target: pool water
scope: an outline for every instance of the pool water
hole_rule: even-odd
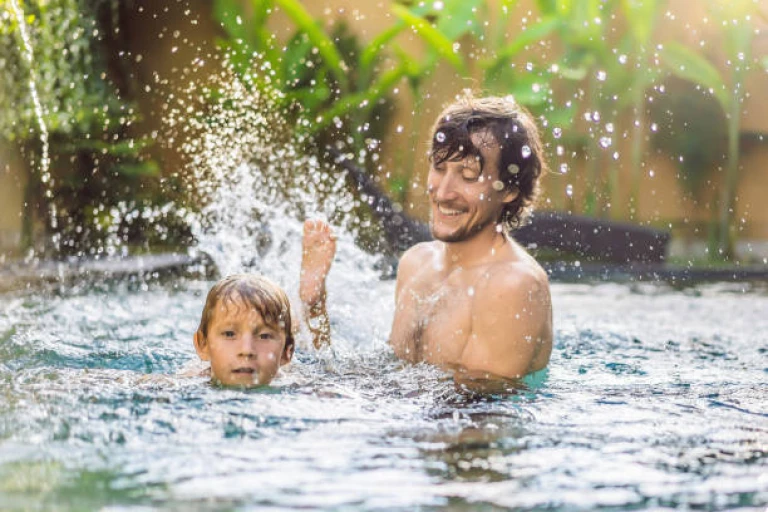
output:
[[[0,296],[0,510],[58,509],[65,510],[169,508],[183,510],[226,510],[316,508],[339,510],[520,509],[762,508],[768,499],[768,290],[743,284],[699,286],[682,290],[651,284],[553,284],[555,347],[548,370],[525,380],[525,385],[504,394],[481,396],[456,388],[450,376],[430,366],[401,364],[386,343],[394,308],[394,281],[381,278],[379,260],[357,249],[349,233],[340,228],[337,254],[327,285],[334,346],[323,351],[301,350],[272,387],[249,390],[215,388],[206,379],[177,376],[196,362],[192,338],[211,281],[195,279],[113,282],[30,290]],[[239,229],[249,224],[229,210],[228,188],[218,187],[224,198],[211,206],[226,209],[196,238],[223,274],[246,270],[261,272],[280,282],[295,298],[301,254],[301,223],[277,212],[261,229]],[[259,233],[269,233],[270,243],[260,244]],[[243,177],[259,175],[241,166]]]
[[[708,285],[678,290],[663,285],[593,284],[553,284],[555,347],[548,372],[516,392],[503,396],[479,396],[456,389],[448,376],[430,366],[399,363],[385,343],[392,315],[394,283],[357,263],[356,273],[338,262],[329,279],[329,299],[334,331],[334,348],[319,353],[303,349],[272,387],[252,390],[217,389],[203,379],[172,376],[195,360],[191,339],[210,281],[187,279],[174,282],[109,283],[86,288],[18,292],[0,296],[0,510],[144,510],[158,506],[181,510],[262,510],[291,508],[347,510],[497,510],[509,508],[557,510],[594,509],[764,509],[768,496],[768,292],[752,285]]]

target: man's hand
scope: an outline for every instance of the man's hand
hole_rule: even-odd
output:
[[[305,221],[304,226],[302,246],[303,250],[301,268],[299,293],[304,309],[304,316],[313,335],[313,342],[316,348],[330,343],[330,325],[327,315],[325,302],[326,296],[325,280],[330,269],[336,250],[336,238],[327,222],[317,219]]]

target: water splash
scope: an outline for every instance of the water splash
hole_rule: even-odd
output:
[[[374,268],[380,257],[366,253],[355,244],[361,229],[367,229],[365,218],[359,215],[360,201],[348,190],[345,172],[322,163],[313,140],[301,134],[291,122],[285,97],[268,85],[269,68],[256,69],[260,76],[239,76],[225,60],[220,72],[209,76],[211,83],[207,85],[196,84],[177,99],[166,120],[169,128],[168,141],[186,140],[183,146],[185,180],[192,189],[198,212],[189,214],[188,219],[198,250],[210,256],[221,275],[243,272],[260,272],[282,285],[293,299],[297,299],[303,219],[317,217],[325,218],[332,224],[337,235],[337,254],[328,279],[329,311],[334,321],[334,349],[386,341],[382,333],[387,330],[392,311],[391,293],[377,294],[380,273]],[[381,318],[374,330],[360,328],[359,318],[368,318],[374,309]],[[344,302],[334,301],[339,296],[345,296]]]
[[[190,221],[197,248],[211,256],[222,275],[263,266],[265,258],[271,258],[270,271],[282,274],[296,270],[286,268],[290,256],[300,258],[301,219],[311,217],[322,217],[330,220],[345,231],[354,231],[354,220],[349,214],[357,205],[355,198],[347,190],[344,172],[324,166],[318,157],[312,154],[312,141],[300,134],[290,122],[285,97],[265,82],[270,70],[261,68],[259,76],[241,76],[234,72],[228,62],[223,61],[220,74],[212,76],[210,85],[202,87],[198,83],[179,98],[167,121],[172,133],[168,140],[187,140],[182,146],[187,181],[194,190],[192,199],[200,206],[198,214],[191,216]]]
[[[30,39],[24,13],[17,0],[11,0],[10,5],[18,24],[23,46],[23,55],[29,67],[30,73],[29,87],[34,109],[40,132],[41,149],[40,170],[40,180],[46,187],[45,194],[46,198],[52,199],[52,194],[53,181],[50,174],[49,139],[48,131],[44,119],[44,111],[39,96],[36,83],[33,48]],[[49,210],[51,227],[56,228],[57,223],[55,206],[51,201]]]

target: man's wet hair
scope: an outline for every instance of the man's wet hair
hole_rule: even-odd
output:
[[[474,98],[469,92],[444,109],[433,127],[430,154],[430,160],[434,166],[450,160],[463,160],[469,157],[477,158],[482,171],[485,162],[479,148],[471,141],[474,134],[489,134],[500,149],[499,178],[506,190],[518,189],[519,193],[515,199],[504,206],[499,221],[506,232],[520,226],[527,219],[540,191],[539,178],[546,168],[539,131],[531,114],[511,98],[494,97]]]
[[[222,279],[213,286],[208,293],[198,329],[206,338],[215,311],[218,306],[241,308],[242,307],[251,308],[259,312],[265,323],[271,327],[284,331],[286,342],[284,350],[294,346],[295,342],[292,330],[290,303],[287,295],[282,288],[264,276],[253,274],[235,274]]]

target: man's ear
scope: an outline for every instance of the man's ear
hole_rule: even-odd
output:
[[[515,200],[519,196],[520,192],[518,188],[513,186],[511,186],[503,191],[504,196],[502,200],[503,203],[509,203]]]
[[[194,335],[193,339],[195,348],[197,353],[201,360],[206,361],[210,361],[210,356],[209,345],[206,338],[201,330],[197,330]]]
[[[280,364],[281,366],[287,364],[291,361],[294,354],[295,347],[295,343],[291,340],[287,340],[281,356]]]

